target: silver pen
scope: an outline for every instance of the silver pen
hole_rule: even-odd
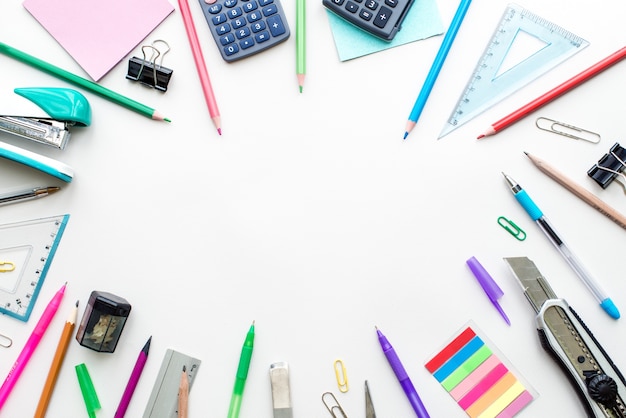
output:
[[[60,190],[60,187],[37,187],[28,189],[4,194],[0,194],[0,205],[3,205],[20,202],[28,200],[36,199],[44,197],[54,193]]]

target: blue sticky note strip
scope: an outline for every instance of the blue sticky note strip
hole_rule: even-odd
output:
[[[433,375],[440,383],[445,379],[478,350],[484,345],[484,341],[479,336],[475,336],[461,349],[437,370]]]
[[[354,26],[331,12],[326,10],[340,61],[345,61],[430,37],[442,34],[444,30],[439,11],[435,0],[415,0],[402,24],[401,29],[391,42],[381,40],[370,34]]]

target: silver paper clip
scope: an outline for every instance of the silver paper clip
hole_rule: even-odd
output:
[[[12,343],[12,339],[2,334],[0,334],[0,347],[7,348],[11,347]]]
[[[332,392],[326,392],[322,394],[322,401],[333,418],[348,418],[345,412],[341,406]],[[333,398],[329,404],[326,399],[327,397]],[[339,411],[340,415],[336,415],[335,411]]]
[[[572,139],[581,140],[593,143],[599,143],[601,139],[600,135],[597,133],[574,126],[543,117],[536,118],[536,125],[539,129],[567,137]]]

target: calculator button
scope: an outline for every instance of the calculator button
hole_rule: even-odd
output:
[[[278,11],[276,6],[274,5],[271,5],[264,7],[262,10],[265,17],[275,14]]]
[[[251,1],[246,3],[243,5],[243,10],[247,13],[257,9],[257,4],[255,1]]]
[[[212,17],[212,20],[213,24],[217,26],[223,23],[227,20],[226,15],[223,13],[217,15]]]
[[[255,40],[256,38],[257,43],[261,43],[266,41],[270,39],[270,35],[268,31],[264,31],[255,35]]]
[[[245,18],[239,18],[231,21],[232,23],[233,28],[236,29],[246,25],[247,22],[246,22]]]
[[[251,33],[249,28],[245,27],[239,29],[235,32],[238,39],[242,39],[249,36],[250,34]]]
[[[267,5],[273,3],[273,0],[259,0],[259,3],[261,6],[262,7]]]
[[[363,20],[368,21],[373,17],[373,15],[370,11],[363,9],[362,9],[359,14],[359,15]]]
[[[214,4],[208,8],[208,10],[210,14],[216,14],[220,12],[222,8],[222,5],[220,4]]]
[[[233,7],[237,4],[237,0],[225,0],[224,2],[224,6],[228,8],[232,8]]]
[[[203,0],[206,2],[204,3],[211,4],[212,4],[216,2],[218,0]]]
[[[333,3],[339,6],[341,6],[343,4],[344,0],[331,0]]]
[[[247,15],[247,20],[251,23],[252,23],[262,18],[262,16],[260,12],[253,12]]]
[[[241,8],[239,6],[228,11],[228,17],[232,19],[236,18],[243,15],[243,12]]]
[[[242,49],[247,49],[255,45],[253,38],[250,37],[240,42],[240,45]]]
[[[225,46],[235,41],[235,38],[233,34],[231,33],[230,33],[220,37],[220,43],[224,46]]]
[[[286,28],[281,19],[279,15],[276,15],[272,16],[267,19],[267,23],[270,30],[272,36],[277,37],[285,33],[286,32]]]
[[[392,14],[391,10],[383,6],[384,7],[381,7],[376,17],[373,22],[374,25],[380,28],[384,28],[384,27],[390,18]]]
[[[229,24],[227,23],[226,23],[216,27],[216,33],[221,36],[222,35],[231,31],[231,28]]]
[[[359,7],[357,4],[351,1],[348,1],[345,6],[346,10],[352,13],[356,13],[358,11]]]
[[[379,4],[376,1],[372,0],[366,0],[365,5],[365,6],[371,10],[375,10],[377,9]]]
[[[230,56],[239,52],[239,48],[237,44],[233,44],[224,48],[225,55]]]
[[[261,31],[262,30],[266,29],[266,25],[264,21],[258,21],[260,22],[256,22],[251,25],[252,32],[257,33]]]
[[[385,0],[385,4],[388,6],[395,8],[397,6],[398,2],[398,0]]]

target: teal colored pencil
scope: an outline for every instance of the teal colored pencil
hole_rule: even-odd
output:
[[[306,0],[297,0],[296,3],[296,71],[299,85],[300,93],[302,93],[306,70]]]
[[[94,82],[74,74],[28,54],[0,42],[0,53],[8,56],[76,86],[83,88],[108,100],[152,119],[169,122],[170,120],[154,109],[106,88]]]
[[[462,23],[466,13],[471,3],[471,0],[462,0],[445,35],[439,50],[431,67],[421,90],[418,96],[408,119],[404,136],[405,140],[416,124],[420,116],[437,78],[458,31]]]

